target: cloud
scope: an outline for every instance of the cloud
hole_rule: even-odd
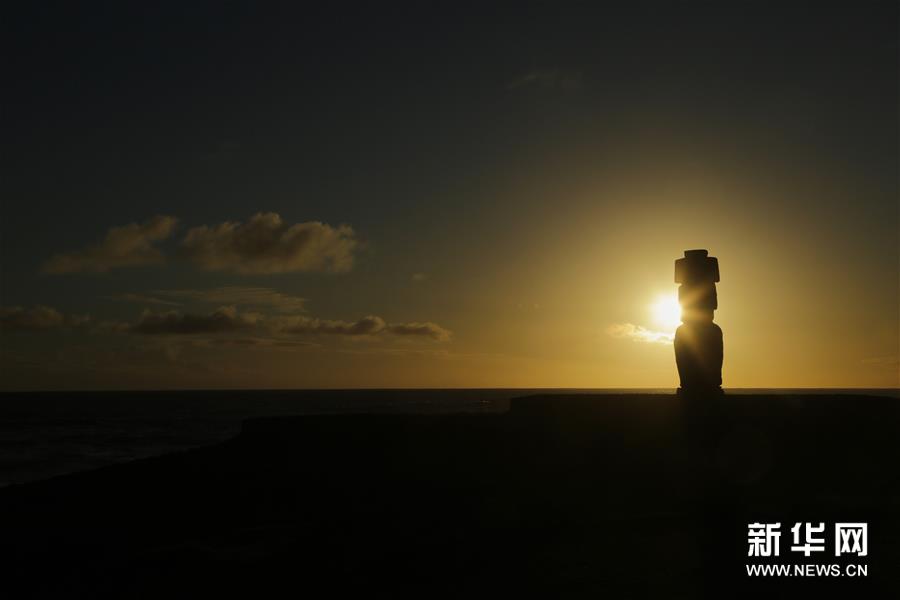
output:
[[[555,68],[538,68],[525,73],[509,82],[506,88],[511,90],[531,87],[559,89],[568,92],[578,91],[582,86],[583,80],[582,73],[578,71]]]
[[[357,336],[372,336],[383,332],[386,328],[386,323],[381,317],[371,315],[352,322],[337,320],[327,320],[305,317],[289,317],[277,326],[279,332],[290,334],[334,335]]]
[[[637,342],[667,344],[671,344],[674,339],[674,334],[665,332],[660,332],[647,329],[630,323],[612,324],[607,328],[606,333],[610,336],[616,338],[630,339]]]
[[[110,299],[125,301],[144,304],[152,304],[172,306],[178,306],[182,303],[159,299],[149,295],[132,293],[125,293],[109,297]]]
[[[341,272],[351,270],[353,263],[353,254],[358,245],[353,229],[348,224],[335,227],[319,222],[307,222],[288,225],[277,213],[257,213],[247,223],[225,222],[217,225],[195,227],[189,230],[181,243],[181,255],[203,269],[213,271],[227,270],[242,274],[265,274],[307,271],[326,271]]]
[[[128,293],[112,296],[113,299],[143,304],[179,306],[189,303],[202,303],[223,306],[233,306],[270,307],[282,312],[301,312],[305,310],[306,298],[285,294],[271,288],[259,287],[226,286],[209,289],[184,289],[156,290],[146,293]]]
[[[260,321],[260,316],[254,313],[240,313],[233,307],[222,307],[211,313],[207,314],[198,314],[182,313],[177,311],[157,312],[146,310],[142,313],[138,322],[127,328],[129,332],[148,335],[178,335],[211,334],[240,330],[254,327]]]
[[[242,274],[265,274],[310,271],[341,272],[351,270],[359,243],[352,228],[347,225],[333,226],[316,221],[288,224],[276,213],[257,213],[247,222],[225,222],[210,226],[204,225],[189,229],[181,242],[178,257],[187,260],[202,269],[212,271],[230,271]],[[134,223],[110,229],[102,241],[83,250],[57,254],[45,262],[42,268],[45,273],[105,272],[115,268],[163,263],[166,257],[154,244],[170,237],[179,221],[173,216],[156,216],[141,224]]]
[[[245,337],[243,342],[220,342],[232,345],[263,345],[263,339],[269,339],[272,344],[277,340],[286,341],[282,336],[334,336],[356,338],[373,338],[379,336],[392,336],[427,339],[442,342],[449,341],[453,335],[450,331],[433,322],[386,323],[380,316],[369,315],[355,321],[323,319],[299,315],[289,316],[264,316],[257,313],[240,312],[233,306],[219,308],[210,314],[194,314],[175,311],[162,312],[144,311],[136,324],[110,323],[105,325],[108,332],[126,332],[153,335],[179,335],[214,334],[255,329],[258,335]]]
[[[19,306],[9,307],[0,307],[0,331],[8,332],[15,331],[39,331],[57,328],[80,326],[90,321],[90,317],[86,315],[64,315],[56,309],[46,306],[38,305],[31,308],[24,308]]]
[[[439,342],[450,341],[453,332],[433,322],[412,322],[388,323],[379,316],[369,315],[355,321],[336,320],[315,318],[304,315],[265,314],[238,310],[235,305],[220,307],[209,313],[194,313],[177,310],[158,311],[146,309],[135,322],[104,320],[94,323],[90,330],[99,334],[133,334],[151,336],[191,336],[190,341],[207,340],[209,344],[239,346],[290,346],[315,344],[294,340],[293,336],[331,336],[355,338],[397,337],[426,339]],[[0,307],[0,331],[37,331],[85,325],[91,321],[89,316],[64,315],[58,310],[45,306],[36,306],[32,308],[12,307]],[[303,299],[289,296],[283,296],[266,288],[218,288],[215,294],[201,295],[203,301],[217,297],[225,297],[253,299],[259,304],[269,302],[277,308],[282,300],[289,305]],[[221,339],[220,334],[239,332],[242,337],[229,340]],[[181,292],[194,292],[197,290],[177,290]]]
[[[388,326],[388,331],[395,335],[401,336],[426,337],[436,341],[448,341],[452,335],[450,331],[435,323],[429,322],[419,323],[414,322],[410,323],[393,324]]]
[[[292,340],[285,340],[270,338],[242,338],[238,339],[223,338],[211,341],[214,345],[225,346],[259,346],[282,347],[305,347],[318,346],[312,342]]]
[[[105,272],[115,268],[163,263],[164,256],[153,244],[169,237],[173,232],[178,222],[176,218],[171,216],[156,216],[142,223],[133,223],[118,227],[111,228],[101,242],[80,251],[58,254],[50,258],[43,266],[43,272],[55,274],[87,271],[94,272]]]
[[[250,348],[294,348],[299,347],[306,348],[319,346],[319,344],[310,341],[292,340],[288,340],[276,338],[256,337],[243,337],[239,338],[223,337],[199,339],[191,341],[192,345],[198,347],[227,347]]]
[[[305,317],[292,317],[285,319],[276,327],[280,333],[299,335],[332,335],[360,337],[364,336],[371,337],[386,334],[407,337],[417,337],[428,338],[435,341],[448,341],[451,337],[451,332],[437,324],[430,322],[420,323],[416,322],[388,324],[381,317],[370,315],[356,321],[327,320]]]
[[[160,296],[182,300],[222,305],[235,305],[259,307],[271,307],[282,312],[300,312],[305,310],[306,298],[285,294],[271,288],[259,287],[227,286],[203,290],[193,289],[156,290],[151,293],[155,296]]]

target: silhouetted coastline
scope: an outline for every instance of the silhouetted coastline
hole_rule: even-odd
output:
[[[864,580],[779,580],[777,589],[784,594],[845,590],[858,597],[890,585],[897,554],[900,481],[894,463],[900,405],[892,398],[845,395],[729,395],[711,402],[688,401],[668,394],[535,395],[512,401],[510,412],[491,414],[431,414],[329,415],[249,419],[237,437],[222,444],[0,490],[4,559],[16,597],[256,597],[345,592],[379,596],[476,597],[520,595],[567,596],[697,597],[754,596],[773,582],[743,576],[747,523],[756,520],[866,520],[871,526],[869,577]]]

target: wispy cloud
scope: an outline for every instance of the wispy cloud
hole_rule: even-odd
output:
[[[279,348],[314,347],[320,345],[314,342],[299,340],[290,340],[277,338],[255,337],[242,337],[238,338],[226,337],[220,337],[218,338],[210,338],[192,341],[193,345],[201,347],[226,347]]]
[[[253,313],[239,313],[235,307],[222,307],[211,313],[205,314],[193,314],[174,311],[162,312],[144,311],[137,322],[129,327],[128,331],[139,334],[152,335],[179,335],[212,334],[252,328],[260,321],[260,315]]]
[[[653,331],[641,326],[630,323],[611,324],[607,329],[606,334],[614,338],[630,339],[636,342],[666,344],[672,344],[674,339],[674,334],[665,332]]]
[[[109,299],[131,302],[141,304],[148,304],[172,306],[180,306],[181,302],[177,302],[160,299],[146,294],[128,293],[127,293],[104,297]]]
[[[267,315],[256,312],[239,311],[235,306],[223,306],[210,313],[193,313],[174,310],[166,311],[144,310],[136,322],[105,321],[97,325],[96,331],[111,333],[128,333],[152,336],[189,336],[212,339],[219,335],[239,331],[244,332],[243,342],[209,342],[236,345],[262,345],[262,340],[269,340],[268,345],[275,345],[279,340],[289,344],[297,338],[339,337],[372,339],[389,337],[416,338],[439,342],[445,342],[451,340],[452,332],[434,322],[408,322],[388,323],[379,316],[369,315],[354,321],[315,318],[303,315]]]
[[[167,300],[156,300],[157,303],[199,303],[255,307],[259,308],[270,307],[282,312],[300,313],[305,310],[306,298],[285,294],[272,288],[263,287],[226,286],[209,289],[185,289],[155,290],[148,295],[138,295],[139,298],[153,298],[163,297]]]
[[[381,317],[370,315],[355,321],[329,320],[304,317],[291,317],[283,319],[276,325],[277,331],[288,334],[311,335],[333,335],[363,337],[371,337],[386,334],[405,337],[417,337],[430,339],[436,341],[448,341],[452,335],[450,331],[433,322],[387,323]]]
[[[423,337],[438,341],[449,341],[453,334],[448,330],[435,323],[429,322],[413,322],[411,323],[400,323],[388,325],[387,331],[393,335],[409,337]]]
[[[353,229],[348,225],[333,226],[317,221],[288,224],[276,213],[256,213],[246,223],[228,221],[213,225],[202,225],[189,229],[180,243],[179,250],[174,256],[207,271],[227,271],[247,275],[298,272],[345,272],[352,268],[359,243]],[[179,220],[171,216],[156,216],[143,223],[134,223],[109,229],[103,240],[82,250],[56,254],[44,263],[42,270],[47,273],[104,272],[118,268],[164,263],[166,256],[157,244],[171,236]]]
[[[86,324],[90,321],[89,315],[65,315],[52,307],[38,305],[27,309],[20,306],[0,307],[0,331],[6,332],[21,331],[39,331],[67,327],[74,327]]]
[[[384,331],[386,327],[385,321],[377,316],[370,315],[355,321],[330,320],[305,317],[301,316],[282,319],[277,322],[276,328],[280,333],[295,334],[358,336],[369,336],[376,335]]]
[[[115,268],[156,264],[164,261],[163,253],[154,244],[167,238],[174,232],[178,220],[171,216],[156,216],[142,223],[133,223],[109,229],[103,240],[99,243],[79,251],[58,254],[50,258],[43,266],[43,272],[55,274],[79,272],[105,272]]]
[[[319,222],[288,224],[277,213],[257,213],[247,222],[225,222],[211,226],[201,226],[190,229],[181,243],[180,255],[202,269],[212,271],[230,271],[242,274],[265,274],[310,271],[324,271],[341,272],[350,270],[353,266],[354,252],[358,245],[354,230],[348,224],[335,227]]]

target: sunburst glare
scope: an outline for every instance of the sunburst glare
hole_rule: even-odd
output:
[[[681,323],[681,307],[675,294],[659,296],[655,302],[651,305],[651,310],[655,324],[663,329],[667,332],[673,332]]]

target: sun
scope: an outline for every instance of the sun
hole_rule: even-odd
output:
[[[674,331],[681,323],[681,307],[675,295],[673,294],[658,297],[656,301],[651,305],[651,309],[654,320],[657,325],[664,328],[668,331]]]

